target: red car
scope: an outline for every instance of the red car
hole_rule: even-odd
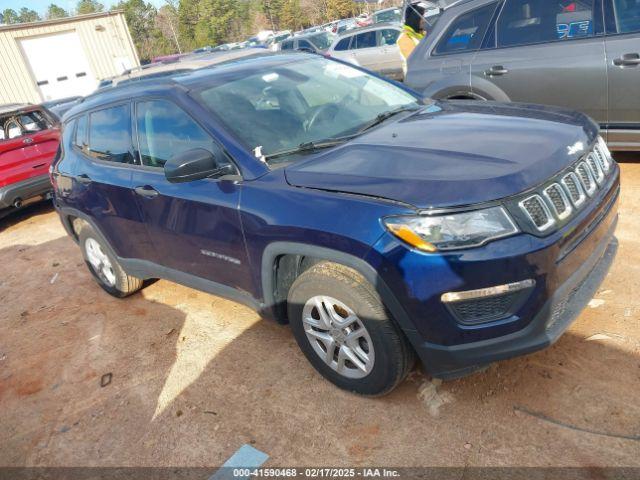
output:
[[[31,203],[49,198],[52,190],[48,171],[59,145],[60,133],[53,116],[43,107],[31,105],[0,105],[0,217]]]

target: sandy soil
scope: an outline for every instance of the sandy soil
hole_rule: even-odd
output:
[[[127,300],[112,299],[95,284],[83,263],[79,249],[65,234],[55,213],[47,206],[33,207],[0,223],[0,466],[218,466],[246,442],[270,455],[267,466],[310,465],[481,466],[640,466],[640,226],[640,164],[627,154],[622,165],[623,190],[618,233],[620,248],[612,270],[592,304],[555,346],[533,355],[496,364],[486,372],[437,386],[416,370],[393,394],[381,399],[362,398],[340,391],[322,379],[301,355],[287,327],[265,322],[246,307],[165,281],[159,281]]]

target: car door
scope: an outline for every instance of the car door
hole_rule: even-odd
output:
[[[507,0],[487,35],[482,49],[477,53],[472,65],[471,74],[472,90],[480,96],[494,99],[562,106],[584,112],[601,123],[606,122],[607,104],[607,84],[601,4],[599,0]]]
[[[339,42],[335,45],[330,53],[334,57],[346,61],[353,63],[355,63],[355,45],[352,47],[351,45],[353,36],[349,35],[341,38]]]
[[[607,33],[605,40],[608,75],[608,86],[609,112],[607,124],[608,141],[612,147],[631,148],[640,148],[640,0],[605,0],[606,25]]]
[[[96,110],[78,118],[74,143],[72,148],[75,159],[71,181],[71,194],[64,202],[90,217],[118,255],[123,258],[152,259],[153,252],[145,228],[142,223],[131,187],[132,166],[134,161],[132,138],[131,105],[127,102],[117,104]]]
[[[457,17],[451,18],[452,13],[446,11],[436,24],[436,30],[429,34],[424,41],[419,44],[407,61],[407,73],[405,81],[409,86],[429,96],[437,98],[451,98],[470,97],[470,73],[471,65],[477,51],[480,47],[495,11],[499,7],[499,3],[493,2],[463,12]],[[440,27],[444,31],[437,37]]]
[[[379,45],[380,57],[380,67],[378,71],[384,75],[397,80],[401,80],[403,76],[402,66],[403,62],[397,43],[398,36],[400,35],[400,30],[392,28],[385,28],[377,31],[377,44]]]
[[[135,168],[133,174],[133,188],[138,206],[158,255],[157,263],[172,270],[174,276],[183,273],[241,290],[250,291],[251,281],[238,209],[241,184],[237,181],[217,179],[207,179],[178,184],[169,182],[165,177],[163,166],[170,158],[196,148],[202,148],[214,153],[219,163],[226,162],[235,169],[216,142],[184,109],[172,101],[163,98],[137,101],[135,114],[138,145],[138,155],[141,165]]]
[[[377,41],[377,33],[374,29],[370,31],[364,32],[355,35],[351,44],[351,48],[354,48],[353,54],[357,64],[365,68],[375,71],[379,71],[381,64],[381,56]]]

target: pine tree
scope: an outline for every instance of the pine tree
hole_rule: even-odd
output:
[[[2,13],[1,15],[2,19],[0,23],[8,24],[12,24],[19,23],[19,16],[18,14],[15,10],[11,9],[5,9]]]
[[[33,10],[26,7],[22,7],[20,11],[18,17],[18,21],[21,23],[25,23],[39,21],[40,17],[37,12]]]
[[[78,15],[94,13],[101,12],[104,10],[104,5],[100,3],[96,0],[80,0],[77,5],[76,10]]]
[[[279,30],[286,29],[295,31],[301,29],[307,22],[299,0],[286,0],[283,5],[280,14]]]
[[[45,16],[46,19],[52,19],[68,17],[69,15],[67,11],[61,7],[55,4],[50,4],[47,9]]]
[[[352,17],[358,9],[356,3],[352,0],[327,0],[327,17],[330,19],[340,19],[345,18]]]

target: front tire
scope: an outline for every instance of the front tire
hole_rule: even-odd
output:
[[[363,395],[374,396],[384,395],[394,389],[406,376],[414,364],[413,352],[407,340],[391,319],[374,287],[362,275],[347,267],[329,262],[323,262],[315,265],[298,277],[291,287],[288,297],[288,315],[291,328],[298,344],[307,358],[317,371],[340,388]]]
[[[115,297],[122,298],[132,295],[142,288],[143,284],[143,280],[133,276],[127,275],[115,257],[111,254],[111,250],[108,248],[90,225],[84,224],[81,229],[78,238],[85,262],[94,279],[106,292]]]

